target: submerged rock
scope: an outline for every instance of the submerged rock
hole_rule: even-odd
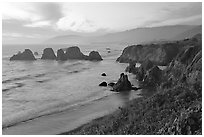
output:
[[[96,51],[91,51],[89,54],[88,59],[92,61],[95,60],[95,61],[99,61],[103,60],[99,53]]]
[[[34,55],[37,55],[35,56],[39,55],[38,52],[34,52]]]
[[[46,59],[55,60],[56,58],[56,56],[52,48],[45,48],[43,51],[43,53],[41,59]]]
[[[103,82],[98,85],[100,86],[105,86],[106,88],[107,84],[106,82]]]
[[[59,49],[57,52],[57,60],[63,60],[61,61],[67,60],[66,55],[62,49]]]
[[[110,82],[108,85],[108,86],[112,87],[116,84],[114,82]]]
[[[128,81],[128,76],[123,73],[121,73],[120,77],[116,84],[114,84],[113,89],[113,90],[118,92],[131,90],[132,88],[132,86],[129,80]]]
[[[9,59],[11,60],[36,60],[31,50],[29,49],[25,49],[23,53],[19,52],[18,54],[14,55]]]

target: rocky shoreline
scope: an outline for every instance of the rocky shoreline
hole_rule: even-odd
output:
[[[129,63],[129,65],[125,71],[135,74],[136,79],[141,82],[141,88],[155,87],[156,93],[149,97],[145,97],[131,101],[127,106],[120,108],[114,113],[93,121],[78,128],[72,131],[66,132],[61,134],[73,134],[77,135],[84,134],[115,134],[129,134],[134,135],[157,134],[155,135],[166,134],[182,135],[191,134],[193,135],[198,134],[202,134],[202,37],[200,33],[191,38],[172,43],[168,43],[161,45],[153,45],[154,49],[141,46],[132,46],[125,48],[121,56],[116,61]],[[166,69],[162,70],[158,69],[158,64],[167,65]],[[136,62],[142,62],[141,66],[138,68],[134,67]],[[176,49],[178,52],[173,53]],[[120,76],[124,78],[124,74]]]

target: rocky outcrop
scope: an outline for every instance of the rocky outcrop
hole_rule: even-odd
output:
[[[135,67],[135,63],[134,62],[130,62],[129,65],[130,66],[127,66],[125,71],[131,73],[135,74],[136,75],[136,79],[139,81],[143,81],[147,71],[153,67],[154,66],[152,62],[149,60],[147,60],[143,62],[140,66],[141,67]]]
[[[38,52],[34,52],[34,55],[37,55],[35,56],[39,55]]]
[[[57,52],[57,58],[55,59],[63,61],[67,60],[67,59],[66,55],[62,49],[59,49]]]
[[[43,53],[41,59],[45,59],[54,60],[56,59],[56,56],[52,48],[45,48],[43,51]]]
[[[136,62],[141,63],[147,60],[149,60],[153,62],[154,64],[159,65],[166,65],[179,53],[179,49],[181,48],[182,43],[178,43],[174,42],[175,43],[156,44],[142,45],[135,45],[129,46],[124,49],[122,54],[117,60],[118,62],[123,63],[127,63],[131,61],[132,61]]]
[[[71,47],[70,47],[66,49],[66,53],[64,54],[66,54],[66,58],[69,59],[75,59],[82,60],[87,59],[87,55],[86,57],[80,50],[79,47],[75,46]]]
[[[102,73],[101,76],[106,76],[106,73]]]
[[[121,73],[120,77],[116,84],[113,85],[113,90],[118,92],[127,91],[131,90],[132,88],[132,86],[129,80],[128,81],[128,76],[123,73]]]
[[[103,86],[106,87],[107,86],[107,82],[103,82],[99,84],[99,86]]]
[[[89,54],[88,59],[92,61],[99,61],[103,60],[99,53],[96,51],[91,51]]]
[[[169,42],[163,43],[152,44],[142,45],[134,45],[126,47],[123,51],[121,56],[117,59],[118,62],[123,63],[128,63],[134,61],[134,62],[141,63],[147,60],[149,60],[153,62],[153,64],[158,65],[168,65],[183,49],[183,47],[188,47],[191,45],[192,45],[197,48],[202,45],[201,40],[201,34],[198,34],[193,37],[193,38],[186,40],[179,41],[168,43]],[[191,51],[193,49],[190,49],[185,52],[185,55],[188,55],[195,50]],[[183,59],[185,60],[185,56]]]
[[[19,52],[18,54],[14,55],[10,58],[11,62],[13,60],[29,60],[27,61],[32,60],[36,60],[31,50],[29,49],[25,49],[23,53],[21,53]]]
[[[114,82],[110,82],[108,85],[108,86],[112,87],[116,84]]]
[[[136,67],[136,63],[131,61],[130,63],[129,61],[129,65],[126,67],[125,72],[127,72],[131,73],[136,74],[137,68]]]
[[[144,82],[142,82],[146,85],[151,86],[155,86],[160,85],[162,78],[162,71],[156,66],[153,67],[147,71],[144,78]]]

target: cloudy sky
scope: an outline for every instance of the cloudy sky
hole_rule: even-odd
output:
[[[4,44],[20,42],[23,43],[38,43],[49,38],[60,35],[101,35],[107,33],[121,31],[135,28],[140,27],[150,27],[181,24],[182,25],[200,25],[202,22],[202,3],[133,3],[45,3],[39,2],[41,3],[1,3],[2,17],[2,36]]]

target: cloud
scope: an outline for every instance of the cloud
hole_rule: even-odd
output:
[[[63,17],[60,19],[59,20],[56,24],[58,29],[61,30],[65,31],[68,30],[79,32],[93,32],[99,30],[97,29],[101,29],[101,27],[97,26],[94,22],[82,16],[82,15],[70,12],[68,16]]]
[[[29,24],[23,25],[26,27],[42,27],[51,26],[51,25],[50,21],[37,21],[39,22],[34,22]]]
[[[41,15],[43,20],[56,21],[63,16],[62,11],[61,13],[62,8],[60,3],[48,2],[42,2],[38,3],[33,3],[33,4],[35,11],[36,14]]]
[[[15,19],[16,20],[20,20],[24,21],[24,22],[23,26],[28,27],[40,27],[49,26],[52,24],[56,23],[63,15],[61,11],[61,5],[58,3],[49,3],[45,2],[40,3],[36,2],[38,3],[3,3],[2,16],[4,21],[5,20],[11,20]]]

